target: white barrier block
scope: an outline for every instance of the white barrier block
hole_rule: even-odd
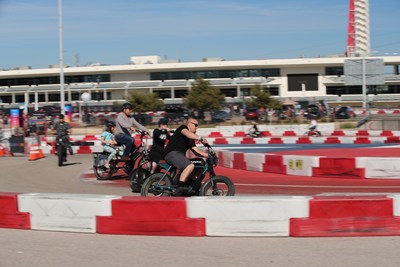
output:
[[[368,178],[396,179],[400,179],[400,158],[376,157],[355,157],[356,163],[356,168],[365,168],[365,177]]]
[[[293,175],[308,176],[312,176],[313,172],[313,167],[319,167],[320,156],[315,156],[293,155],[283,155],[283,160],[284,164],[286,167],[286,174]]]
[[[354,144],[354,142],[356,139],[356,137],[348,136],[337,136],[340,142],[340,143],[345,144]]]
[[[246,163],[246,170],[262,172],[263,168],[263,166],[265,163],[265,154],[261,153],[245,153],[244,156],[244,160]]]
[[[286,136],[281,138],[284,144],[295,144],[299,137],[297,136],[290,136],[288,137]]]
[[[392,195],[387,195],[388,198],[392,198],[393,200],[393,216],[400,216],[400,195],[398,194],[394,194]]]
[[[222,162],[221,159],[219,165],[228,168],[233,168],[233,164],[234,154],[236,152],[231,151],[221,150],[222,151],[218,151],[223,153]]]
[[[302,196],[274,196],[252,197],[196,197],[186,198],[187,210],[188,217],[193,218],[206,218],[206,234],[209,236],[289,236],[290,218],[300,218],[309,217],[309,201],[312,197]]]
[[[29,212],[31,220],[31,229],[40,230],[75,232],[79,232],[96,233],[96,216],[111,216],[111,201],[114,199],[120,199],[122,196],[110,195],[78,194],[64,194],[42,193],[32,193],[28,194],[18,194],[18,209],[22,212]]]
[[[243,138],[233,137],[228,137],[230,138],[226,138],[228,144],[240,144],[240,143],[242,139]]]

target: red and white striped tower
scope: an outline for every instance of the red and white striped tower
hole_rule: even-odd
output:
[[[346,55],[350,57],[353,56],[370,56],[370,42],[369,19],[369,4],[368,0],[349,0],[349,12],[348,29],[347,42]]]

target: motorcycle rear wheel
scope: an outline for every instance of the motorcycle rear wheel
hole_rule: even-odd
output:
[[[202,196],[234,196],[235,194],[235,187],[233,183],[228,177],[224,176],[216,176],[211,179],[207,180],[202,186],[200,189],[199,195]]]
[[[101,154],[96,157],[94,164],[94,173],[97,179],[100,180],[106,180],[110,178],[111,178],[113,172],[112,172],[111,168],[105,168],[104,166],[107,160],[108,156],[109,155]]]

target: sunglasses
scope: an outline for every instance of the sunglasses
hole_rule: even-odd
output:
[[[196,123],[190,122],[196,127],[198,127],[198,124]]]

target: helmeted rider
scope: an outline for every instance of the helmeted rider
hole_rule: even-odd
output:
[[[311,119],[311,120],[310,124],[308,128],[311,133],[314,133],[316,131],[318,124],[318,123],[314,116]]]
[[[132,104],[128,103],[124,103],[122,106],[122,112],[119,113],[116,120],[116,128],[114,133],[115,139],[119,145],[126,145],[121,159],[125,161],[129,161],[129,154],[133,152],[135,149],[134,139],[132,135],[136,130],[136,128],[146,132],[150,135],[150,133],[148,129],[139,123],[131,116],[133,109]]]
[[[261,132],[259,130],[256,122],[252,122],[252,126],[253,125],[249,130],[249,135],[255,137],[257,137],[261,135]]]
[[[64,120],[65,116],[62,114],[60,114],[58,118],[58,120],[54,125],[53,129],[55,133],[57,139],[62,138],[65,142],[70,154],[73,155],[73,151],[71,145],[69,141],[69,136],[71,132],[71,128],[69,124]]]

